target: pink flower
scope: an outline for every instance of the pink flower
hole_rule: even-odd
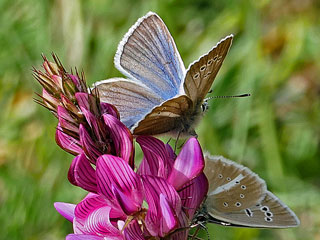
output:
[[[104,154],[111,154],[120,157],[129,163],[133,168],[133,157],[134,153],[133,138],[130,132],[119,119],[119,114],[115,107],[107,103],[101,103],[97,95],[90,92],[87,88],[83,73],[81,76],[77,73],[76,75],[70,74],[66,71],[57,57],[53,54],[54,62],[49,62],[44,56],[44,72],[34,69],[34,75],[43,88],[42,94],[37,102],[51,111],[59,120],[56,133],[56,141],[59,146],[66,151],[76,156],[84,154],[88,161],[95,164],[98,157]],[[69,176],[69,180],[76,185],[76,180]]]
[[[176,158],[170,146],[164,144],[157,138],[142,136],[137,139],[144,153],[144,158],[137,173],[133,171],[128,162],[118,157],[110,155],[104,155],[98,158],[95,171],[83,154],[78,156],[73,163],[73,175],[79,186],[92,192],[75,207],[74,216],[70,217],[70,210],[66,211],[61,206],[67,206],[60,203],[56,207],[61,214],[68,219],[72,218],[75,234],[69,235],[68,239],[82,239],[83,235],[87,235],[109,239],[146,239],[152,237],[174,239],[187,239],[189,226],[194,213],[206,195],[208,187],[207,180],[203,174],[204,160],[200,146],[196,138],[190,138]],[[143,204],[145,200],[147,205]]]
[[[73,160],[69,169],[68,178],[71,183],[90,192],[79,204],[56,203],[55,206],[59,213],[73,223],[74,233],[67,236],[68,240],[92,239],[96,240],[117,239],[177,239],[188,239],[188,228],[195,212],[203,200],[208,190],[208,182],[203,173],[204,163],[202,151],[197,139],[190,138],[177,156],[169,145],[166,145],[156,138],[145,136],[140,136],[136,139],[143,151],[144,157],[137,171],[134,171],[134,148],[132,135],[127,127],[120,121],[118,112],[115,107],[107,103],[100,103],[98,93],[91,93],[88,89],[83,75],[67,73],[54,54],[55,63],[50,62],[44,57],[44,72],[34,69],[35,77],[43,87],[42,94],[37,102],[51,111],[59,120],[56,133],[56,142],[64,150],[76,156]]]
[[[144,239],[140,228],[136,220],[131,221],[123,230],[124,222],[119,216],[117,212],[113,210],[108,206],[105,205],[103,199],[99,198],[99,196],[95,194],[88,194],[88,196],[81,202],[77,205],[59,202],[55,203],[55,207],[59,213],[60,213],[70,221],[73,222],[74,230],[74,234],[69,234],[66,239],[69,240],[84,240],[82,239],[91,240],[103,240],[107,239],[118,240],[126,239],[131,240],[138,239]],[[119,219],[116,221],[112,219]]]

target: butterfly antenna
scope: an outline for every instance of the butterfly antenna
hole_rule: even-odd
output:
[[[224,96],[215,96],[209,97],[203,100],[206,101],[216,98],[237,98],[248,97],[252,95],[250,94],[242,94],[238,95]]]

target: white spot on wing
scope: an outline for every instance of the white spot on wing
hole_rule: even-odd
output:
[[[208,194],[208,196],[210,196],[221,193],[222,192],[230,189],[235,186],[237,181],[240,181],[245,177],[241,174],[239,175],[231,181],[223,185],[218,187],[213,191]]]

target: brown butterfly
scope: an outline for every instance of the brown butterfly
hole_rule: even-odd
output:
[[[169,134],[174,136],[181,135],[196,135],[194,128],[195,124],[207,107],[205,98],[221,66],[232,43],[233,35],[229,35],[222,40],[206,54],[190,65],[186,70],[172,38],[165,24],[157,14],[150,12],[138,20],[129,30],[120,43],[114,60],[116,67],[129,79],[119,78],[108,79],[96,83],[95,87],[102,101],[115,105],[119,111],[122,122],[136,135],[148,135]]]
[[[203,204],[202,208],[195,217],[195,225],[202,221],[204,223],[209,222],[229,226],[245,227],[268,228],[282,228],[295,227],[300,224],[299,220],[293,211],[288,207],[279,199],[267,189],[265,181],[246,167],[229,160],[221,156],[211,156],[207,154],[205,156],[206,163],[204,172],[208,179],[209,183],[209,188],[206,200]]]

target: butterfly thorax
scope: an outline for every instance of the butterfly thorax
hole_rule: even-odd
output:
[[[195,127],[199,121],[200,121],[204,114],[207,108],[203,103],[198,103],[192,108],[191,108],[183,114],[182,115],[177,121],[176,129],[180,132],[180,136],[197,136],[196,132],[195,131]]]
[[[200,207],[195,213],[191,223],[191,227],[194,227],[200,225],[205,225],[207,223],[210,216],[209,215],[206,208],[206,205],[203,203]]]
[[[212,223],[221,225],[226,226],[237,226],[237,225],[217,219],[210,215],[207,209],[206,201],[204,201],[200,207],[196,212],[193,218],[192,222],[191,227],[202,226],[202,227],[206,225],[208,223]]]

